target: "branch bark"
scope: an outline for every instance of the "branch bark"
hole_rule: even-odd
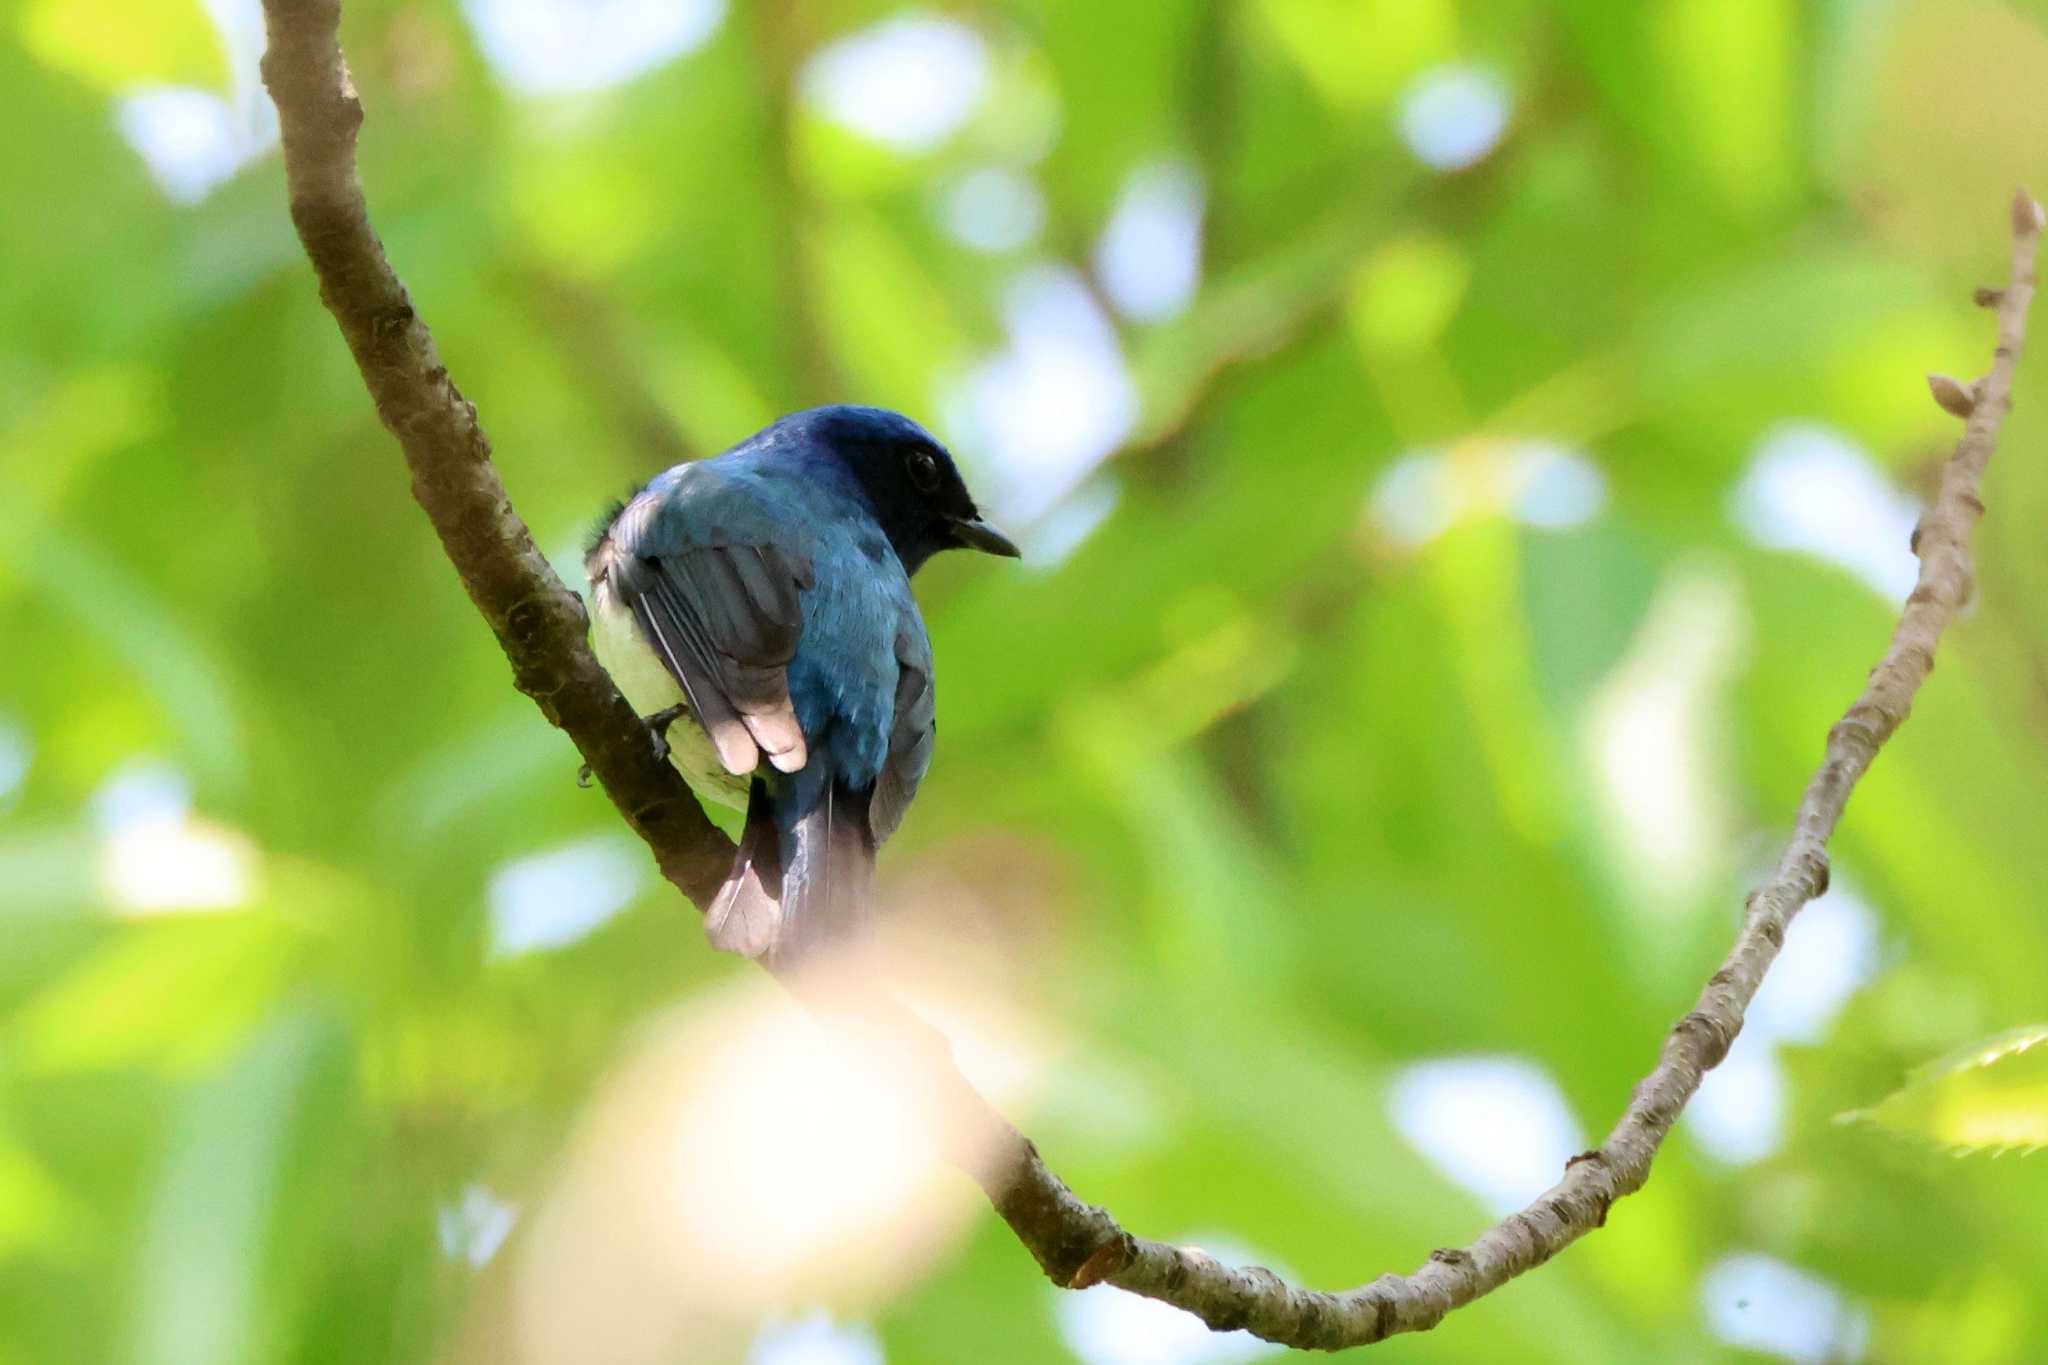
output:
[[[356,165],[355,143],[363,112],[338,43],[339,0],[270,0],[264,6],[269,39],[262,74],[280,115],[291,216],[320,283],[321,294],[358,365],[380,418],[398,440],[411,471],[413,495],[428,516],[468,594],[495,634],[513,670],[515,684],[572,740],[628,824],[649,845],[665,878],[700,905],[714,893],[729,865],[732,845],[708,820],[673,767],[658,758],[643,724],[586,647],[587,622],[581,600],[560,582],[506,496],[474,408],[455,386],[371,226]]]
[[[1200,1252],[1134,1236],[1106,1211],[1081,1201],[1045,1164],[1033,1146],[958,1073],[943,1038],[898,1006],[877,1004],[908,1044],[922,1051],[977,1156],[960,1160],[1054,1284],[1077,1288],[1104,1282],[1193,1311],[1215,1330],[1247,1329],[1271,1342],[1334,1351],[1421,1329],[1550,1258],[1604,1221],[1613,1203],[1643,1186],[1659,1146],[1707,1071],[1723,1060],[1794,915],[1828,885],[1827,843],[1857,782],[1904,717],[1931,668],[1937,640],[1971,594],[1970,532],[1984,511],[1978,488],[2011,401],[2042,223],[2041,207],[2022,192],[2013,203],[2011,282],[2002,290],[1980,290],[1979,303],[1998,309],[1998,345],[1990,373],[1970,390],[1969,419],[1915,540],[1921,573],[1888,648],[1864,691],[1829,732],[1824,757],[1800,801],[1793,835],[1770,877],[1751,894],[1733,949],[1665,1040],[1658,1060],[1602,1146],[1573,1159],[1553,1188],[1461,1249],[1434,1250],[1420,1269],[1336,1293],[1292,1287],[1264,1267],[1229,1267]],[[292,218],[383,423],[396,435],[412,473],[412,488],[469,594],[511,661],[515,682],[572,739],[628,823],[648,844],[668,881],[702,906],[722,878],[732,851],[669,766],[657,758],[641,723],[588,651],[582,603],[558,580],[505,495],[473,407],[453,385],[370,225],[354,157],[361,110],[337,41],[339,0],[263,0],[270,42],[262,73],[280,111]]]

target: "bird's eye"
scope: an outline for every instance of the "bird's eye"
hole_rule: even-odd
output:
[[[914,451],[907,458],[907,470],[914,485],[921,491],[928,494],[936,491],[940,481],[938,465],[933,455],[925,451]]]

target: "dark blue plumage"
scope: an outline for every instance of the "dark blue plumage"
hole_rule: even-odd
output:
[[[1016,548],[982,521],[948,454],[926,431],[899,413],[837,405],[790,415],[717,458],[668,469],[607,518],[587,556],[599,656],[643,715],[679,706],[687,715],[669,729],[673,759],[701,796],[747,807],[747,821],[732,873],[706,919],[718,946],[790,964],[859,931],[875,849],[898,825],[930,761],[934,731],[931,651],[908,578],[938,550],[962,546],[1015,556]]]

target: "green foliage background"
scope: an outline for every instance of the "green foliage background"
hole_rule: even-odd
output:
[[[696,52],[592,96],[524,99],[496,84],[460,11],[444,0],[350,0],[343,35],[368,112],[362,163],[376,221],[542,544],[567,550],[600,503],[686,449],[715,451],[792,406],[859,398],[941,420],[940,388],[1003,343],[1001,291],[1030,260],[1086,261],[1132,167],[1181,156],[1207,189],[1202,287],[1179,318],[1121,331],[1142,408],[1105,523],[1056,567],[940,561],[923,578],[945,722],[934,774],[885,863],[886,885],[1005,955],[1016,1000],[1062,1038],[1021,1121],[1075,1187],[1156,1236],[1221,1229],[1312,1284],[1351,1285],[1476,1234],[1490,1215],[1398,1135],[1387,1093],[1406,1064],[1465,1052],[1525,1057],[1553,1076],[1589,1141],[1605,1130],[1718,956],[1838,712],[1881,649],[1893,608],[1840,568],[1745,540],[1728,506],[1760,436],[1786,420],[1830,423],[1918,494],[1956,429],[1923,394],[1923,371],[1979,372],[1992,341],[1969,287],[2002,277],[2011,186],[2048,190],[2048,5],[1858,1],[1113,0],[957,7],[991,52],[991,89],[963,128],[929,152],[892,151],[823,118],[796,91],[810,52],[889,13],[869,3],[737,4]],[[419,516],[291,235],[273,153],[191,208],[169,203],[116,131],[109,95],[167,81],[226,89],[231,68],[190,0],[20,0],[0,32],[11,132],[0,144],[0,715],[31,755],[0,819],[0,1361],[431,1360],[455,1351],[492,1285],[438,1246],[435,1215],[479,1180],[522,1208],[541,1203],[582,1106],[646,1020],[749,971],[706,950],[691,912],[647,872],[629,909],[563,949],[490,956],[486,884],[506,861],[619,829],[567,746],[522,699]],[[1716,1361],[1748,1357],[1707,1330],[1700,1276],[1729,1254],[1760,1252],[1827,1280],[1869,1321],[1869,1360],[2028,1361],[2048,1338],[2048,1165],[1950,1154],[1986,1089],[2040,1133],[2040,1083],[1891,1096],[1916,1066],[2048,1014],[2048,571],[2040,348],[1988,486],[1979,596],[1906,728],[1851,805],[1835,866],[1878,915],[1878,968],[1817,1043],[1779,1049],[1790,1079],[1782,1145],[1750,1165],[1717,1162],[1682,1124],[1645,1192],[1554,1265],[1380,1356],[1409,1361]],[[1065,1360],[1050,1291],[999,1222],[983,1213],[918,1276],[863,1306],[891,1362]],[[109,896],[91,795],[137,758],[186,774],[198,814],[255,849],[255,898],[231,912],[136,915]],[[1596,763],[1602,696],[1689,647],[1707,653],[1688,698],[1689,860],[1644,858]],[[1475,168],[1439,175],[1403,147],[1396,101],[1415,75],[1452,59],[1490,66],[1513,94],[1504,142]],[[945,235],[931,205],[960,167],[1023,163],[1049,212],[1037,247],[987,256]],[[1518,525],[1493,490],[1522,438],[1582,449],[1608,483],[1600,515],[1565,531]],[[1439,537],[1406,547],[1367,513],[1376,476],[1416,448],[1445,450],[1467,508]]]

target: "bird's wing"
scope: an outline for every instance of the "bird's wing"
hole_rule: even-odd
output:
[[[905,625],[898,633],[895,644],[898,674],[889,748],[875,784],[868,812],[869,831],[877,847],[897,828],[930,764],[935,738],[935,705],[929,644],[921,633]]]
[[[802,552],[765,542],[751,543],[713,534],[706,543],[680,545],[649,556],[621,549],[608,566],[612,587],[633,612],[656,652],[677,680],[729,772],[752,772],[763,752],[778,771],[795,771],[807,761],[806,745],[790,699],[786,672],[803,628],[801,594],[814,583],[811,562]],[[639,537],[616,537],[631,546]]]

